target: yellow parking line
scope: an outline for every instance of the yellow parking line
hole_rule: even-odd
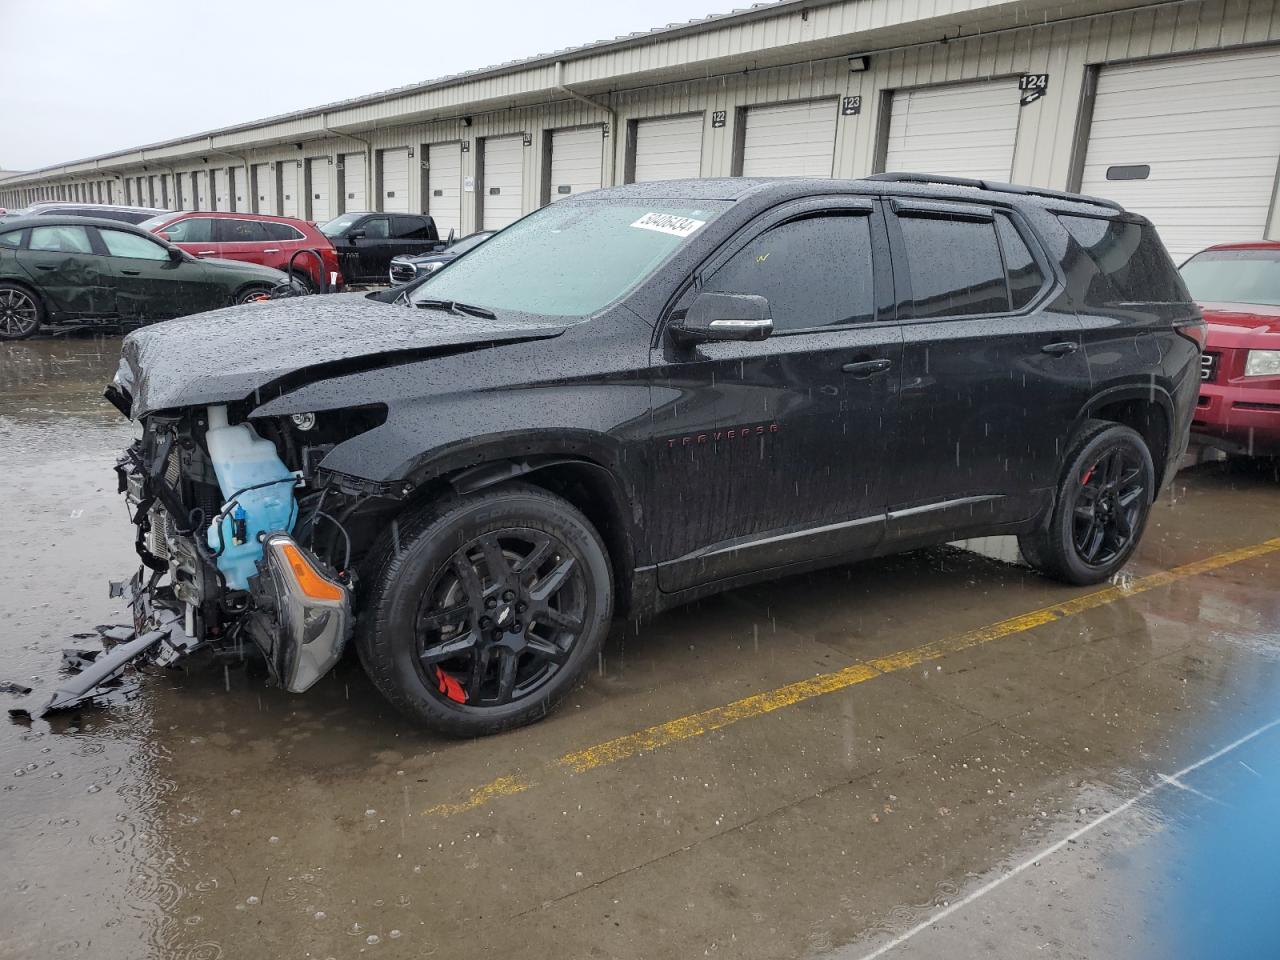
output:
[[[1195,576],[1280,551],[1280,537],[1110,587],[976,629],[893,654],[858,662],[837,671],[820,675],[657,725],[557,757],[549,766],[582,773],[789,706],[847,688],[885,674],[906,670],[951,654],[1017,634]],[[448,816],[485,805],[494,798],[524,792],[536,782],[524,776],[506,776],[474,789],[466,800],[452,804],[440,804],[423,811],[428,816]]]

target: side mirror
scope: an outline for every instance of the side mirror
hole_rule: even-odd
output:
[[[454,243],[455,239],[455,228],[450,228],[447,236],[446,245],[450,245]]]
[[[702,293],[696,298],[683,319],[674,322],[670,327],[673,337],[683,345],[715,341],[761,341],[774,331],[768,301],[761,296],[718,293]]]
[[[182,262],[186,259],[182,250],[176,247],[170,247],[168,250],[169,259],[174,262]]]
[[[354,242],[357,240],[365,238],[366,234],[365,230],[356,230],[347,235],[350,242]]]

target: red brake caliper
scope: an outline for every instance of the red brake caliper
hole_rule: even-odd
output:
[[[461,703],[465,703],[467,698],[466,692],[456,679],[436,666],[436,677],[439,685],[438,690],[451,700]]]

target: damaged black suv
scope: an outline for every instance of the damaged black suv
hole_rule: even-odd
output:
[[[338,660],[350,636],[378,690],[411,717],[454,736],[492,733],[543,717],[593,662],[613,618],[639,618],[727,587],[979,534],[1016,534],[1035,568],[1072,584],[1109,578],[1135,550],[1154,495],[1182,457],[1197,393],[1203,322],[1150,224],[1106,201],[1003,184],[888,174],[861,181],[712,179],[625,186],[567,199],[525,217],[407,293],[300,298],[221,310],[131,333],[108,396],[143,432],[117,468],[133,509],[142,568],[126,588],[149,654],[164,663],[202,646],[256,642],[286,690],[305,691]]]

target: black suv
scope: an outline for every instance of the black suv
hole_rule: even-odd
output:
[[[487,734],[543,717],[591,663],[614,618],[637,618],[749,582],[982,534],[1016,534],[1034,567],[1069,584],[1097,583],[1118,571],[1138,544],[1153,497],[1183,456],[1196,397],[1204,324],[1150,223],[1103,200],[1000,184],[899,175],[855,181],[714,179],[625,186],[567,199],[526,216],[411,292],[290,299],[181,320],[130,334],[109,397],[144,429],[118,469],[134,506],[143,568],[128,589],[164,663],[197,646],[255,639],[287,690],[304,690],[335,663],[350,632],[376,687],[411,717],[453,735]],[[253,451],[249,470],[227,450]]]
[[[373,212],[349,212],[329,221],[318,228],[330,239],[336,249],[345,279],[351,282],[372,281],[385,282],[392,259],[397,256],[430,253],[443,249],[446,245],[440,238],[433,218],[425,215]]]

